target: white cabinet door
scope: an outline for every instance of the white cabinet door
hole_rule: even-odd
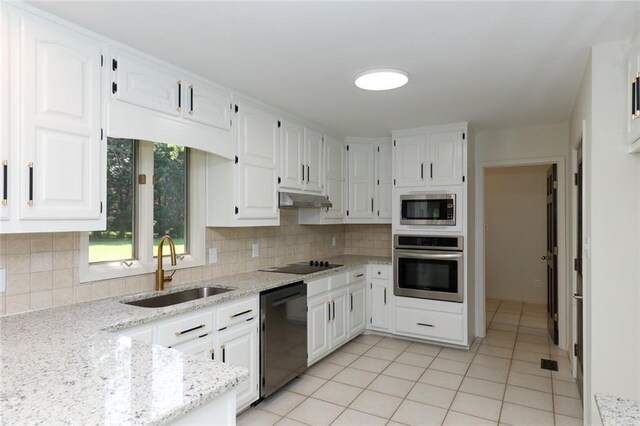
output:
[[[326,219],[343,219],[345,210],[344,207],[344,156],[345,152],[344,145],[339,141],[330,137],[325,137],[324,152],[324,185],[326,193],[333,206],[323,214]]]
[[[185,119],[225,130],[231,130],[231,114],[232,108],[230,92],[226,89],[212,85],[202,80],[196,79],[190,79],[183,88],[186,90],[183,95],[184,102],[183,113]]]
[[[216,348],[215,359],[234,366],[244,367],[249,370],[249,378],[245,381],[239,384],[236,389],[237,393],[237,407],[239,410],[258,399],[259,395],[258,385],[259,383],[259,348],[258,325],[256,320],[245,325],[238,325],[218,334]]]
[[[366,309],[365,284],[363,280],[361,283],[352,285],[348,288],[349,304],[349,336],[350,338],[358,334],[366,328]]]
[[[187,98],[184,93],[186,88],[181,80],[178,72],[162,65],[120,50],[113,50],[113,57],[111,67],[115,72],[115,85],[112,85],[111,92],[115,94],[115,99],[176,117],[180,116],[184,101]]]
[[[331,342],[330,347],[334,348],[339,346],[348,340],[349,336],[348,331],[348,314],[347,289],[343,287],[343,289],[331,292],[329,296],[332,310],[332,316],[330,324],[330,330]]]
[[[238,107],[237,121],[238,127],[238,168],[236,193],[237,207],[237,218],[242,219],[275,219],[279,218],[277,180],[279,136],[278,121],[274,115],[243,102]]]
[[[331,305],[328,301],[325,294],[308,299],[308,364],[311,364],[324,356],[329,350],[329,325],[331,310]]]
[[[395,137],[394,158],[394,177],[396,187],[413,187],[425,185],[425,178],[429,172],[426,168],[426,138],[424,134],[419,135]]]
[[[194,356],[203,359],[208,359],[210,360],[215,359],[214,344],[214,340],[212,336],[209,335],[178,345],[172,347],[172,348],[180,351],[187,355]]]
[[[317,132],[307,128],[304,128],[305,162],[306,169],[304,175],[304,179],[305,184],[304,189],[311,192],[322,192],[321,178],[322,164],[323,140],[323,135]]]
[[[8,13],[3,12],[0,16],[0,112],[0,197],[0,221],[8,219],[10,206],[8,198],[9,196],[9,94],[9,42]]]
[[[391,219],[392,201],[392,149],[391,144],[385,144],[377,146],[376,171],[377,176],[376,179],[377,220],[380,222],[386,222],[390,223]]]
[[[303,127],[294,123],[285,120],[281,122],[280,135],[280,172],[281,182],[280,187],[290,189],[301,190],[303,186],[302,181],[302,168],[304,168],[304,142]]]
[[[449,131],[447,132],[440,132],[429,135],[429,145],[431,153],[430,176],[430,186],[439,186],[462,185],[463,153],[463,132],[459,131]]]
[[[371,312],[370,324],[372,328],[383,330],[389,330],[389,313],[388,296],[389,298],[388,280],[384,279],[371,279],[370,289],[371,295]]]
[[[347,152],[348,162],[348,198],[347,213],[348,219],[375,219],[373,202],[374,198],[374,156],[375,146],[372,144],[350,144]]]
[[[636,100],[636,108],[634,112],[632,103],[633,97],[633,89],[638,90],[633,83],[640,71],[640,37],[635,40],[630,47],[628,55],[628,60],[627,73],[628,77],[627,84],[627,98],[626,102],[628,106],[625,110],[627,113],[627,124],[626,122],[627,139],[630,144],[636,142],[640,137],[640,118],[635,113],[640,110],[640,100]]]
[[[21,18],[21,28],[19,42],[19,51],[12,60],[20,61],[20,74],[15,78],[19,83],[20,109],[14,122],[19,124],[20,163],[18,167],[21,219],[99,219],[104,170],[101,157],[101,48],[95,40],[44,21]]]

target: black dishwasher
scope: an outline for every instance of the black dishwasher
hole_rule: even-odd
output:
[[[290,381],[305,371],[307,367],[307,290],[305,282],[299,282],[288,286],[261,293],[260,298],[261,318],[260,351],[261,380],[260,393],[261,398],[268,397]]]

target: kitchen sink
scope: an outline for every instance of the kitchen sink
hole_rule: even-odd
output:
[[[156,308],[170,306],[190,301],[204,298],[234,290],[234,289],[214,287],[203,287],[201,288],[196,288],[159,296],[128,302],[124,303],[135,306],[150,308]]]

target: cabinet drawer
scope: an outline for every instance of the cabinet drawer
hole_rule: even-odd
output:
[[[463,317],[459,315],[417,310],[396,307],[396,331],[401,334],[404,333],[417,336],[429,337],[459,341],[463,341],[463,336],[464,326]]]
[[[311,281],[307,283],[307,297],[309,298],[329,291],[329,277]]]
[[[348,283],[352,283],[356,281],[364,280],[365,274],[365,268],[358,268],[348,272]]]
[[[166,322],[158,327],[158,344],[165,346],[171,346],[188,341],[213,331],[213,320],[211,311],[207,311],[192,315],[180,317],[172,321]]]
[[[369,278],[376,278],[389,279],[391,276],[391,267],[388,265],[373,265],[369,267],[370,269],[371,277]]]
[[[258,316],[258,297],[250,297],[225,304],[217,308],[215,312],[215,319],[216,329],[221,330],[227,328],[236,324],[241,323]]]
[[[329,286],[330,290],[333,290],[338,289],[347,285],[348,279],[348,274],[347,272],[343,272],[329,277]]]

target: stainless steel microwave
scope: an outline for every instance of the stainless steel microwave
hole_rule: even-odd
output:
[[[400,209],[400,225],[435,225],[456,226],[456,194],[444,193],[442,194],[420,194],[402,195],[400,199],[401,204]]]

